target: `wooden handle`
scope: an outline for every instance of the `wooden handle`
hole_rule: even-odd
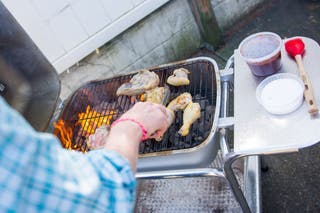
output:
[[[308,108],[308,112],[312,115],[319,113],[317,112],[319,111],[314,97],[313,90],[311,83],[305,70],[302,62],[302,58],[301,55],[296,55],[295,58],[296,62],[297,62],[299,74],[304,84],[304,96],[307,103]]]

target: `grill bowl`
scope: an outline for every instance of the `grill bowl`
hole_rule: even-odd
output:
[[[183,111],[177,112],[175,121],[169,128],[164,136],[162,141],[158,142],[153,139],[150,139],[140,144],[139,151],[139,158],[138,171],[144,171],[169,169],[196,168],[206,166],[215,158],[217,152],[218,146],[215,136],[219,114],[220,104],[221,91],[220,90],[220,78],[217,64],[214,60],[204,57],[200,57],[149,68],[148,69],[158,74],[160,79],[160,86],[164,86],[168,77],[173,73],[174,69],[181,68],[186,68],[191,72],[189,75],[190,85],[178,87],[170,86],[171,95],[170,100],[185,92],[191,93],[194,102],[200,103],[201,109],[201,117],[192,126],[189,134],[185,137],[179,136],[178,131],[183,123],[182,119]],[[80,88],[68,99],[67,103],[61,113],[60,118],[65,122],[65,126],[71,128],[73,133],[72,140],[72,148],[82,151],[90,151],[85,142],[90,133],[84,131],[79,124],[79,113],[85,112],[88,105],[93,109],[99,113],[81,119],[101,120],[103,116],[107,116],[111,113],[117,112],[111,119],[111,123],[133,106],[134,102],[129,96],[116,96],[116,90],[122,84],[129,81],[136,72],[130,74],[88,83]]]

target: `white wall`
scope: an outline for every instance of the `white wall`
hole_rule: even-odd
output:
[[[135,71],[136,70],[187,58],[198,50],[201,44],[201,37],[187,0],[176,0],[169,2],[161,8],[150,15],[129,29],[101,47],[99,54],[93,53],[88,56],[75,65],[70,68],[69,72],[65,72],[60,75],[61,85],[61,92],[60,97],[64,101],[70,94],[81,86],[93,80],[105,79]]]
[[[170,0],[123,0],[119,1],[109,0],[2,0],[5,5],[30,36],[39,48],[56,69],[60,73],[67,69],[99,47],[106,43],[125,30]]]

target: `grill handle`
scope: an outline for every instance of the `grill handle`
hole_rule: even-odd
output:
[[[233,73],[234,60],[234,56],[232,55],[227,62],[224,70],[220,71],[221,81],[221,90],[222,92],[221,97],[221,101],[220,116],[218,124],[220,140],[220,148],[224,157],[225,156],[230,152],[230,148],[228,142],[228,133],[233,126],[234,125],[234,121],[233,117],[229,117],[230,105],[230,90],[232,89],[234,72]]]

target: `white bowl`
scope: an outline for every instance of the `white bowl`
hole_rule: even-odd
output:
[[[281,74],[276,74],[269,77],[263,80],[258,86],[256,90],[256,96],[259,103],[270,113],[279,115],[283,114],[287,114],[294,111],[302,104],[303,100],[304,85],[300,78],[296,75],[288,73],[279,73]]]

